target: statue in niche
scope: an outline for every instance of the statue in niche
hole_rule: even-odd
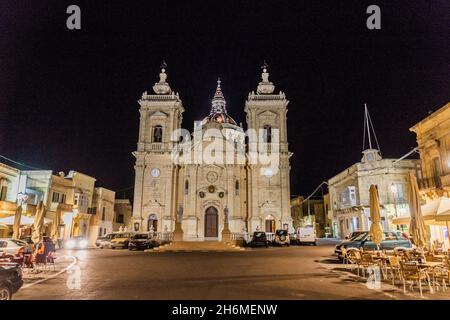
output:
[[[229,211],[228,207],[225,207],[224,212],[224,223],[228,223],[229,219],[228,220],[229,216]]]
[[[180,205],[177,211],[177,222],[181,222],[180,223],[182,222],[183,214],[183,209],[182,205]]]

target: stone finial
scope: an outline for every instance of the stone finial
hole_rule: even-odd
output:
[[[153,87],[154,92],[159,95],[165,95],[173,93],[168,83],[166,82],[167,76],[165,68],[167,67],[167,64],[163,61],[161,65],[161,71],[159,75],[160,79]]]
[[[257,90],[257,94],[272,94],[274,91],[274,87],[273,83],[269,81],[269,74],[267,71],[268,66],[266,62],[264,60],[264,63],[262,67],[263,71],[261,75],[262,80],[258,85]]]

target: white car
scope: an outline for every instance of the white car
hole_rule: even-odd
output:
[[[0,255],[4,254],[2,253],[8,254],[15,255],[21,247],[25,247],[26,243],[22,241],[18,240],[14,240],[9,238],[0,238]]]
[[[111,240],[115,238],[116,234],[117,233],[110,233],[103,237],[101,238],[103,239],[98,239],[96,242],[96,246],[101,249],[106,248],[111,248]]]
[[[65,249],[86,249],[88,246],[88,240],[81,236],[79,236],[67,240],[64,245]]]
[[[304,227],[301,227],[297,228],[296,236],[299,243],[300,244],[305,243],[309,243],[315,245],[317,245],[316,238],[316,231],[314,227],[312,226],[308,226]]]

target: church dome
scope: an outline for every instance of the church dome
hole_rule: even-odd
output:
[[[209,115],[203,119],[202,124],[204,124],[208,122],[227,123],[234,125],[237,125],[235,121],[232,117],[227,114],[226,107],[226,101],[221,90],[220,82],[222,82],[218,78],[216,91],[212,100],[211,105],[211,109]]]

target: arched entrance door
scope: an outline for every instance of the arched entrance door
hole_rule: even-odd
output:
[[[208,207],[205,212],[205,238],[214,238],[218,237],[218,210],[214,207]]]
[[[148,218],[147,232],[148,231],[150,231],[153,226],[153,231],[157,232],[157,226],[158,222],[156,214],[150,214]]]
[[[265,220],[265,232],[272,233],[276,232],[275,231],[275,219],[272,215],[268,215]]]

